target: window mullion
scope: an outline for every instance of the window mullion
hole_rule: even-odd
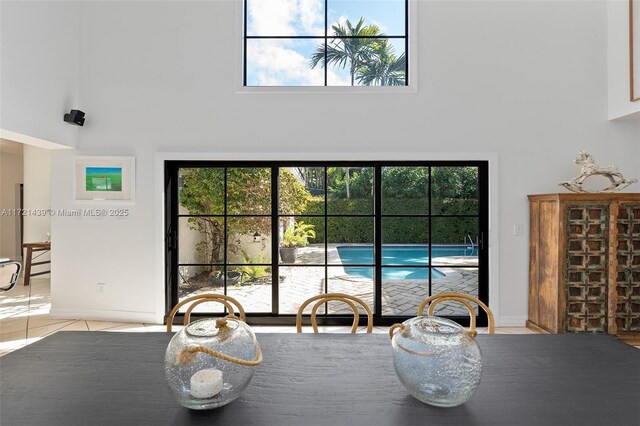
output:
[[[405,86],[409,86],[409,77],[410,79],[409,70],[409,36],[408,38],[409,32],[409,0],[405,0],[405,59]]]
[[[227,194],[228,186],[228,167],[224,167],[224,173],[223,186],[224,190],[223,217],[223,230],[224,234],[223,243],[223,263],[222,267],[223,279],[223,294],[227,295],[227,266],[228,258],[227,260],[228,236],[228,217],[227,219],[228,211],[227,206],[228,198]]]
[[[374,308],[375,317],[378,318],[382,316],[382,215],[382,166],[376,166],[374,169],[374,221],[375,225],[374,236]]]
[[[428,213],[428,254],[429,258],[428,279],[428,295],[431,296],[432,294],[432,258],[433,260],[432,251],[433,225],[432,216],[432,207],[433,203],[432,194],[432,182],[433,178],[432,169],[431,165],[428,168],[428,204],[429,208]]]
[[[272,260],[271,264],[272,270],[272,314],[279,315],[279,287],[280,283],[279,276],[279,234],[280,230],[279,209],[279,169],[276,165],[271,168],[271,181],[272,209],[271,214],[272,222],[271,231],[272,235],[271,240]]]
[[[325,62],[324,71],[324,87],[328,86],[328,57],[327,59],[328,51],[328,0],[325,0],[324,17],[324,64]],[[325,175],[326,178],[326,172]]]

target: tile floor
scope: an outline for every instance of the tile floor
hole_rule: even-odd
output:
[[[0,356],[30,344],[59,331],[116,331],[138,332],[165,331],[165,326],[156,324],[126,323],[71,319],[57,319],[49,317],[50,301],[50,293],[49,278],[32,278],[30,286],[26,287],[20,282],[15,288],[8,292],[0,294]],[[254,332],[295,332],[295,326],[253,326]],[[532,334],[533,332],[524,327],[497,328],[496,333],[507,334]],[[333,332],[348,332],[351,327],[339,326],[320,327],[320,331]],[[388,333],[388,327],[374,327],[374,333]],[[310,332],[312,328],[308,327],[304,332]],[[480,333],[487,331],[479,329]]]

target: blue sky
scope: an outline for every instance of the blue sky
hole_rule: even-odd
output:
[[[308,68],[309,59],[317,45],[321,44],[323,40],[249,39],[247,43],[247,86],[311,86],[324,84],[324,70],[319,66],[314,69]],[[247,36],[324,36],[324,0],[247,0]],[[404,0],[328,0],[328,35],[332,34],[331,25],[348,19],[354,24],[363,16],[366,24],[376,24],[385,35],[404,35]],[[349,76],[346,70],[329,66],[328,75],[328,85],[350,85]],[[404,40],[392,40],[397,56],[404,52]]]

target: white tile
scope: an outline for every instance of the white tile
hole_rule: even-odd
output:
[[[4,320],[8,318],[17,317],[21,315],[29,316],[28,315],[28,308],[24,307],[12,307],[14,308],[10,308],[0,311],[0,321]]]
[[[123,325],[124,323],[120,322],[98,321],[92,320],[88,320],[86,321],[90,331],[99,331]]]
[[[0,299],[0,307],[4,308],[7,307],[12,307],[19,306],[28,307],[29,302],[29,298],[28,295],[24,295],[26,296],[13,296],[9,298],[6,298]]]
[[[62,323],[68,324],[71,321],[77,321],[73,319],[54,319],[50,318],[47,311],[47,314],[37,315],[29,315],[29,328],[34,328]]]
[[[55,332],[62,331],[89,331],[89,330],[85,321],[83,320],[76,320],[60,329]]]
[[[22,330],[24,331],[18,331],[10,333],[8,333],[0,335],[0,342],[4,343],[8,343],[22,340],[22,341],[26,340],[27,336],[26,335],[26,330]]]
[[[36,327],[32,328],[30,327],[27,332],[27,336],[29,339],[33,338],[44,337],[54,333],[59,330],[73,323],[75,321],[68,321],[44,326]]]
[[[30,289],[25,287],[21,285],[16,285],[12,290],[5,292],[4,291],[0,297],[0,303],[4,300],[28,296],[30,293]]]
[[[15,317],[10,317],[6,319],[2,319],[0,322],[0,334],[4,334],[22,331],[25,332],[27,328],[28,318],[27,316],[19,316]]]
[[[119,323],[119,325],[104,329],[102,331],[126,332],[149,332],[148,328],[143,325],[144,324],[138,323]]]

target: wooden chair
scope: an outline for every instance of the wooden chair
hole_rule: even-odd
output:
[[[318,329],[316,317],[317,311],[321,305],[330,301],[338,301],[347,304],[352,310],[354,314],[354,320],[352,326],[351,333],[356,333],[360,315],[356,303],[363,307],[367,315],[368,320],[366,332],[371,334],[373,325],[373,315],[369,306],[361,299],[357,297],[341,293],[327,293],[309,298],[302,304],[298,310],[296,318],[296,329],[298,333],[302,333],[302,315],[306,307],[311,303],[315,301],[311,314],[311,323],[315,334],[318,333]]]
[[[235,299],[227,295],[212,293],[205,293],[192,296],[181,301],[173,308],[169,314],[167,321],[167,331],[172,332],[172,323],[175,316],[181,307],[189,303],[193,302],[187,309],[184,315],[184,319],[183,324],[186,326],[190,321],[191,314],[194,308],[202,303],[211,302],[218,302],[225,306],[231,316],[237,316],[240,320],[245,321],[246,319],[245,311],[239,302]],[[234,307],[237,308],[238,315],[236,315]]]
[[[436,305],[443,302],[450,301],[455,301],[460,303],[466,307],[470,315],[470,322],[469,333],[474,336],[477,335],[476,326],[476,318],[475,311],[470,302],[477,304],[480,307],[487,313],[488,319],[488,330],[489,334],[493,334],[495,331],[495,323],[493,314],[488,306],[478,299],[472,296],[466,294],[451,292],[444,292],[427,298],[419,305],[418,309],[417,316],[422,316],[426,306],[429,304],[428,315],[434,315]]]

